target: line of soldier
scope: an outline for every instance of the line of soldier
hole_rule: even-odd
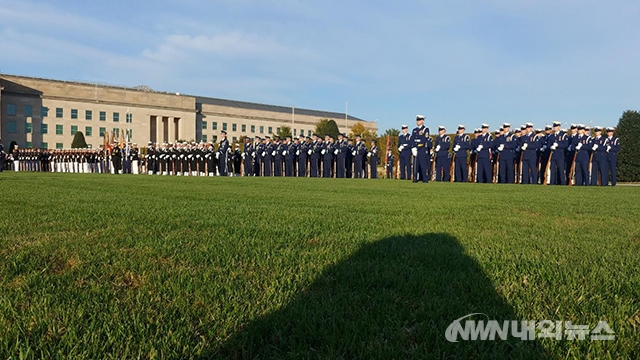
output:
[[[452,144],[443,126],[438,127],[439,134],[433,139],[429,137],[429,129],[424,126],[424,116],[418,114],[416,118],[417,126],[409,135],[407,126],[403,125],[398,141],[400,179],[410,179],[427,182],[431,180],[450,182],[506,183],[572,185],[598,185],[605,186],[609,184],[615,186],[617,181],[617,154],[620,149],[620,140],[614,136],[614,128],[606,128],[606,136],[603,135],[603,128],[595,126],[593,137],[589,128],[582,124],[571,124],[569,134],[561,129],[561,123],[556,122],[541,129],[533,130],[533,124],[527,123],[511,132],[511,125],[505,122],[493,137],[489,131],[489,125],[484,124],[473,132],[473,138],[466,134],[465,125],[459,125]],[[394,163],[392,154],[388,151],[386,160],[388,175],[390,172],[389,165]]]

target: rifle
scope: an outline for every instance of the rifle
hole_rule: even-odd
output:
[[[452,161],[450,165],[450,182],[454,182],[455,168],[456,153],[454,152],[452,157]]]
[[[496,184],[498,179],[499,161],[500,157],[500,153],[498,153],[494,162],[494,170],[493,179],[493,183]]]
[[[552,150],[549,155],[549,158],[546,167],[544,175],[544,180],[543,185],[547,185],[550,180],[551,176],[550,171],[550,166],[554,152]],[[549,174],[549,180],[547,180],[547,174]]]
[[[431,171],[430,178],[431,176],[431,181],[435,181],[436,177],[435,171],[436,165],[436,158],[435,151],[431,157],[432,162]]]
[[[571,186],[573,185],[574,173],[575,169],[575,165],[577,154],[577,150],[574,154],[574,155],[570,169],[569,177],[568,181],[568,185]]]

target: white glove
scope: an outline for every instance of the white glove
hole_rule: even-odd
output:
[[[414,157],[417,156],[418,152],[418,149],[415,147],[411,149],[412,153],[412,154]]]
[[[435,149],[435,152],[439,152],[440,148],[440,145],[437,145]]]
[[[482,150],[483,146],[481,145],[479,145],[476,149],[477,152],[480,152]]]
[[[312,154],[312,150],[308,150],[308,155],[311,155]]]
[[[336,156],[339,152],[339,151],[337,148],[335,151],[334,149],[334,153]]]
[[[356,155],[356,151],[352,151],[352,155],[355,156]]]
[[[557,144],[554,143],[551,147],[551,150],[554,151],[557,149]]]
[[[243,152],[241,155],[243,159],[245,158],[246,154]]]
[[[459,145],[455,145],[457,146],[454,146],[454,152],[456,152],[460,150],[460,146]]]
[[[297,150],[296,153],[297,156],[301,155],[300,154],[300,150]]]
[[[321,153],[323,156],[326,152],[326,150],[324,149],[323,150],[322,148]]]
[[[500,152],[504,150],[504,144],[500,144],[498,147],[498,151]]]
[[[523,151],[527,149],[528,147],[528,143],[524,143],[522,146],[522,149]]]
[[[583,144],[582,143],[578,143],[576,146],[576,150],[580,150]]]
[[[599,144],[594,144],[592,148],[593,151],[596,151],[599,146],[597,145]]]
[[[287,152],[286,150],[284,151],[283,151],[282,155],[285,156],[286,156]]]
[[[559,145],[557,142],[554,142],[553,147],[557,148]]]
[[[573,147],[570,145],[569,145],[567,149],[567,151],[571,152]]]
[[[192,158],[194,156],[190,154],[189,156],[188,154],[188,158]]]
[[[272,156],[275,156],[276,155],[276,151],[272,151]]]
[[[260,154],[264,157],[266,156],[266,152],[264,151]]]
[[[398,146],[398,151],[401,152],[403,151],[404,146],[400,146],[399,148]]]
[[[611,148],[612,147],[608,145],[607,148],[607,150],[605,151],[609,152]]]
[[[369,157],[371,157],[371,152],[368,152],[367,155]]]

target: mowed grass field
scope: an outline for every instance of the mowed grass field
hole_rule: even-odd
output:
[[[592,188],[433,183],[425,184],[386,180],[250,178],[215,178],[9,173],[0,173],[0,358],[93,359],[105,358],[340,359],[448,358],[591,358],[632,359],[640,356],[640,187]],[[569,321],[594,328],[600,319],[608,322],[617,337],[612,341],[540,339],[525,342],[511,336],[505,341],[446,341],[445,332],[451,322],[470,313],[483,313],[495,320]]]

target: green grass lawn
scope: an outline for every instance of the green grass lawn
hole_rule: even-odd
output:
[[[213,178],[11,173],[0,175],[0,358],[164,358],[299,359],[486,358],[637,358],[640,353],[640,191],[637,187],[591,188],[437,183],[423,184],[388,180],[249,178]],[[594,327],[600,319],[607,321],[617,336],[614,341],[522,340],[510,336],[506,341],[447,341],[444,333],[452,321],[470,313],[483,313],[494,320],[560,320]]]

